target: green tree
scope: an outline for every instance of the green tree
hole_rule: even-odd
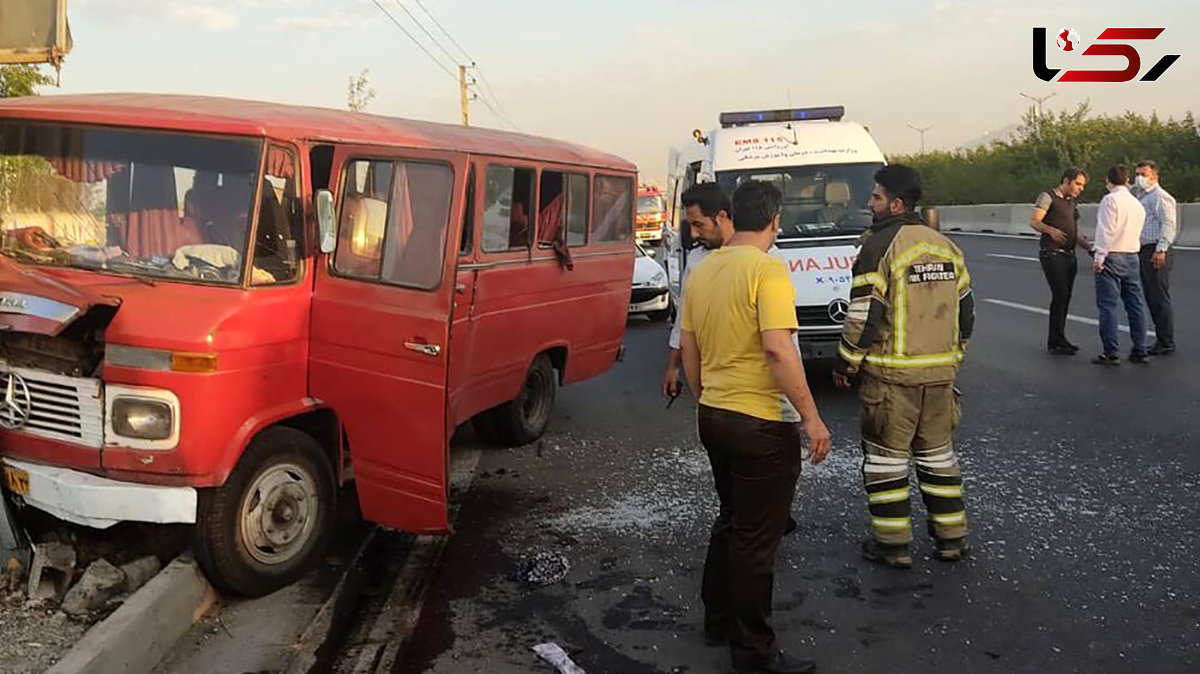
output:
[[[364,69],[357,78],[350,78],[348,87],[347,100],[348,107],[351,111],[360,112],[364,111],[376,95],[375,89],[370,86],[369,75],[369,70]]]
[[[1071,111],[1049,112],[1040,117],[1030,113],[1025,116],[1013,142],[954,152],[933,152],[922,155],[889,157],[890,162],[909,164],[921,171],[928,204],[946,204],[1020,203],[1032,201],[1038,192],[1057,183],[1064,167],[1078,166],[1088,171],[1092,178],[1083,196],[1083,201],[1098,201],[1104,192],[1104,174],[1111,165],[1123,163],[1131,167],[1143,159],[1153,159],[1160,165],[1162,183],[1181,201],[1200,201],[1200,131],[1191,113],[1180,120],[1163,120],[1156,115],[1145,116],[1130,112],[1120,115],[1095,115],[1086,103]]]
[[[46,86],[54,83],[54,79],[42,72],[37,66],[30,64],[19,64],[21,65],[0,66],[0,98],[11,97],[32,96],[37,94],[36,88],[40,86]]]

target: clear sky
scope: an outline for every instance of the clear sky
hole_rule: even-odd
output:
[[[926,148],[951,149],[1015,122],[1031,103],[1019,94],[1057,95],[1045,105],[1058,110],[1087,100],[1100,112],[1140,111],[1179,117],[1198,106],[1200,3],[1186,0],[1058,2],[1040,0],[814,1],[610,0],[420,0],[479,65],[499,107],[521,131],[575,141],[613,152],[636,162],[647,179],[664,177],[668,148],[690,142],[692,128],[711,128],[720,111],[831,104],[845,104],[848,118],[868,125],[886,154],[916,151],[920,136],[906,125],[927,126]],[[367,68],[377,95],[368,112],[454,123],[460,121],[456,64],[466,58],[440,34],[416,0],[69,0],[69,18],[75,45],[62,71],[62,93],[129,91],[217,95],[345,108],[348,79]],[[1157,41],[1137,43],[1145,72],[1167,52],[1183,55],[1156,83],[1046,84],[1031,73],[1031,28],[1045,25],[1051,34],[1074,27],[1086,46],[1106,27],[1167,27]],[[1120,69],[1124,59],[1063,53],[1050,44],[1050,67]],[[373,3],[378,1],[456,74],[439,69]],[[475,101],[471,121],[480,126],[507,127],[499,117]],[[432,45],[403,9],[423,20],[456,60]]]

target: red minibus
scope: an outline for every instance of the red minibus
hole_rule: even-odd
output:
[[[363,517],[388,527],[413,532],[447,532],[448,439],[470,419],[485,439],[505,445],[527,444],[545,433],[557,388],[608,371],[621,352],[633,265],[637,168],[620,158],[580,146],[531,136],[333,110],[204,97],[115,94],[40,97],[0,100],[0,446],[7,490],[23,503],[75,523],[104,529],[122,521],[195,524],[195,555],[219,589],[255,597],[294,581],[319,558],[330,535],[338,486],[353,479]]]

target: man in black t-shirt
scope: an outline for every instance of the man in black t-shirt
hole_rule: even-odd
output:
[[[1079,349],[1066,338],[1065,325],[1077,270],[1076,247],[1091,251],[1091,244],[1078,230],[1079,215],[1076,200],[1085,188],[1088,176],[1082,169],[1073,167],[1065,170],[1058,186],[1039,195],[1033,208],[1030,223],[1031,227],[1041,234],[1039,258],[1052,294],[1047,349],[1055,355],[1074,355]]]

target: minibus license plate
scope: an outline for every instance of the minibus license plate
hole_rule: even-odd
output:
[[[9,466],[4,466],[5,484],[10,491],[23,496],[29,494],[29,475],[27,471],[17,468]]]

